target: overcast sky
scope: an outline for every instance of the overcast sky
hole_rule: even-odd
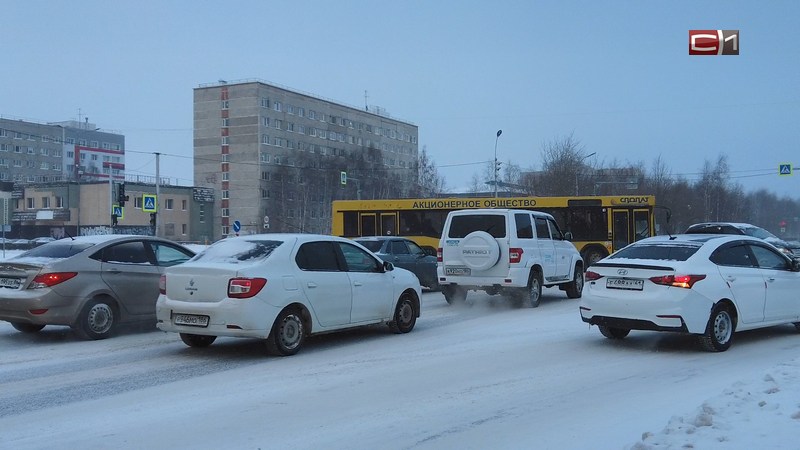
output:
[[[705,162],[727,154],[733,180],[749,190],[763,188],[799,199],[800,175],[777,176],[781,162],[799,166],[800,70],[800,1],[705,1],[644,2],[640,1],[322,1],[88,1],[60,2],[32,0],[3,5],[1,116],[43,122],[83,119],[126,135],[126,169],[130,174],[155,175],[154,151],[162,153],[161,175],[192,184],[192,90],[202,84],[223,80],[259,79],[361,108],[366,102],[386,109],[392,116],[418,124],[420,149],[426,147],[451,188],[465,187],[494,155],[496,131],[504,130],[497,142],[498,159],[532,169],[540,169],[542,144],[570,134],[584,143],[586,154],[596,152],[591,162],[604,165],[644,162],[648,168],[660,154],[674,173],[694,180]],[[688,56],[689,29],[740,29],[740,56]]]

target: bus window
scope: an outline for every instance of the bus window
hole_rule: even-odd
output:
[[[376,214],[361,214],[361,231],[360,236],[375,236],[377,231],[376,222]]]
[[[650,229],[651,231],[650,216],[647,210],[634,210],[634,229],[635,233],[634,238],[637,241],[651,236]]]
[[[394,214],[381,214],[381,235],[393,236],[397,235],[396,223],[397,221],[397,215],[393,213]]]
[[[343,237],[358,237],[359,233],[358,212],[352,212],[348,211],[343,213]]]
[[[630,243],[629,232],[629,212],[626,210],[615,210],[613,213],[613,247],[615,251],[625,246]]]

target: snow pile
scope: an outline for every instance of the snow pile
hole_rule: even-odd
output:
[[[658,433],[644,432],[641,440],[632,446],[631,450],[672,449],[697,449],[770,448],[798,448],[797,437],[800,433],[800,360],[795,360],[775,367],[759,380],[738,382],[721,394],[708,399],[691,414],[673,417],[664,429]]]

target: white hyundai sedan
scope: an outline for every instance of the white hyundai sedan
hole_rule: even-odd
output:
[[[800,263],[786,256],[773,246],[762,240],[745,236],[723,235],[679,235],[651,237],[630,245],[591,266],[585,275],[586,283],[579,309],[583,321],[597,326],[604,336],[611,339],[623,339],[632,330],[647,330],[681,332],[699,335],[701,345],[708,351],[726,351],[731,344],[734,332],[791,323],[800,331]]]
[[[183,265],[168,269],[161,278],[161,293],[156,304],[157,326],[161,330],[179,333],[184,343],[192,347],[204,347],[213,343],[217,336],[246,337],[264,339],[270,352],[279,355],[291,355],[298,352],[308,335],[385,322],[395,333],[406,333],[412,330],[420,313],[421,288],[417,277],[412,273],[381,260],[364,247],[348,239],[322,235],[300,234],[263,234],[228,238],[215,243]]]

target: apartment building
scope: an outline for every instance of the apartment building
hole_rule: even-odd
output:
[[[377,107],[358,108],[259,80],[202,84],[194,90],[194,185],[212,191],[214,207],[209,215],[215,224],[214,239],[236,234],[250,234],[260,232],[330,232],[331,202],[336,199],[368,199],[406,196],[417,180],[418,127],[411,123],[393,118]]]

